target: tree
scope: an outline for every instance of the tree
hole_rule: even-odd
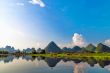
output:
[[[36,54],[37,53],[35,49],[36,48],[32,48],[32,54]]]

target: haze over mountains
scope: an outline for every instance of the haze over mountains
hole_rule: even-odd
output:
[[[7,51],[11,53],[17,52],[18,51],[14,49],[16,48],[9,46],[4,47],[6,48],[0,48],[0,51]]]
[[[34,51],[38,53],[45,53],[43,52],[48,53],[55,53],[68,52],[80,52],[78,53],[83,52],[92,52],[90,53],[99,52],[110,52],[110,47],[107,46],[101,43],[100,43],[96,46],[92,45],[94,44],[89,44],[85,47],[74,46],[73,48],[66,48],[68,47],[61,48],[58,46],[57,45],[55,42],[51,41],[44,49],[38,48],[36,51],[35,48],[31,48],[23,49],[23,51],[21,52],[26,53],[32,53]],[[17,51],[14,47],[8,46],[4,47],[6,48],[0,48],[0,51],[6,51],[10,53],[14,53],[20,51],[19,48]]]

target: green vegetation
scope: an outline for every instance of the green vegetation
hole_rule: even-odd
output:
[[[8,51],[0,51],[0,54],[8,54]]]
[[[56,58],[60,58],[73,59],[78,58],[76,59],[83,58],[91,58],[92,57],[99,60],[102,59],[100,60],[109,59],[110,61],[110,53],[63,53],[59,54],[55,53],[50,53],[52,54],[29,54],[32,56],[38,56],[47,57]]]

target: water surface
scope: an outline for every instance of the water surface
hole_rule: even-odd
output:
[[[104,60],[98,61],[93,58],[81,60],[79,59],[68,59],[52,58],[38,57],[26,56],[18,57],[20,56],[16,57],[11,55],[7,56],[0,56],[0,73],[110,73],[110,61],[108,60]]]

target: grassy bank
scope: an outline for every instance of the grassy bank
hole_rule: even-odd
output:
[[[92,58],[100,60],[101,58],[101,60],[108,59],[110,60],[110,53],[64,53],[60,54],[31,54],[31,56],[40,56],[45,57],[58,58],[63,58],[72,59],[79,58],[77,59],[84,58],[91,58],[92,56]]]

